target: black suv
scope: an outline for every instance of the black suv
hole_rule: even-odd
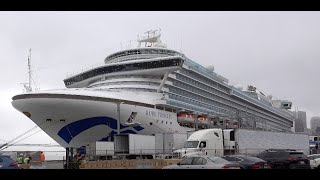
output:
[[[269,149],[257,155],[257,157],[264,160],[268,162],[272,169],[311,169],[309,160],[308,159],[306,155],[301,152],[295,150],[285,149],[287,150],[279,149]]]

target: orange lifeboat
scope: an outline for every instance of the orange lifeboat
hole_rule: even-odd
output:
[[[199,115],[197,119],[198,119],[198,123],[201,125],[205,125],[209,124],[209,121],[207,115]]]
[[[195,122],[195,116],[191,113],[180,113],[177,115],[177,119],[179,123],[190,123],[194,124]]]

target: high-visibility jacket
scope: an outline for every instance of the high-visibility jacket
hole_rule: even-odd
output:
[[[17,159],[19,164],[23,163],[22,162],[22,157],[18,157],[18,159]]]
[[[24,163],[27,164],[29,163],[29,158],[27,156],[24,160]]]
[[[44,162],[45,158],[45,156],[43,152],[42,154],[41,152],[40,157],[41,162]]]

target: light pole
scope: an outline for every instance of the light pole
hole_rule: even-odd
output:
[[[196,112],[195,115],[196,113],[196,119],[195,117],[196,123],[195,129],[197,132],[198,128],[198,121],[199,113]]]
[[[120,134],[120,104],[123,104],[123,102],[119,101],[117,101],[116,105],[117,103],[117,118],[118,116],[117,120],[118,118],[117,123],[117,134]]]

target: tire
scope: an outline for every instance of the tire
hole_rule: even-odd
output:
[[[272,169],[279,169],[279,166],[277,165],[272,165]]]
[[[272,169],[285,169],[285,168],[283,164],[275,164]],[[290,167],[289,168],[290,170]]]
[[[289,169],[295,169],[297,168],[293,165],[291,165],[290,164]]]

